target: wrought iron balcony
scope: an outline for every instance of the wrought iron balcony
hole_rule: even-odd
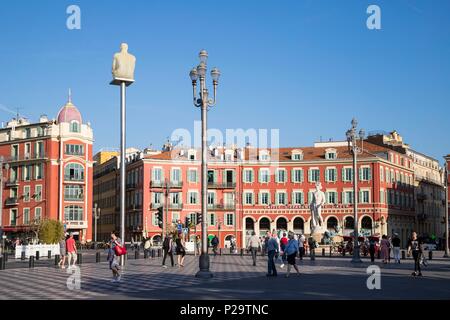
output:
[[[169,203],[169,209],[172,210],[182,210],[183,206],[183,204],[175,204],[171,203],[170,205]]]
[[[64,175],[64,179],[65,181],[78,182],[84,182],[84,177],[76,176],[74,176]]]
[[[6,199],[5,205],[9,206],[13,206],[18,205],[18,198],[16,197],[10,197]]]
[[[215,189],[232,189],[236,188],[236,183],[230,182],[221,182],[223,183],[211,182],[209,180],[208,184],[208,188]]]
[[[215,210],[235,210],[235,204],[231,203],[229,204],[208,204],[208,209]]]
[[[17,179],[11,179],[7,180],[5,184],[7,188],[8,187],[12,187],[20,185],[19,184],[19,180]]]

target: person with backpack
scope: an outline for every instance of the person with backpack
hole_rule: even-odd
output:
[[[214,236],[212,240],[211,239],[211,244],[213,247],[214,256],[217,256],[217,251],[219,243],[219,240],[217,236]]]
[[[172,246],[173,248],[173,242],[171,237],[170,236],[166,236],[163,242],[163,249],[164,253],[162,265],[163,268],[167,268],[166,264],[165,266],[165,262],[166,260],[168,254],[171,260],[171,266],[174,267],[174,262]]]

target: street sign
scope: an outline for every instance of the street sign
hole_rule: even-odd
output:
[[[180,232],[182,232],[182,224],[178,224],[177,226],[177,230]]]

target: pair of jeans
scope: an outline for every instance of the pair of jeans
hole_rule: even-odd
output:
[[[304,247],[300,247],[299,250],[299,256],[302,261],[303,259],[303,258],[305,255],[305,249]]]
[[[414,266],[414,271],[417,272],[421,273],[420,262],[420,258],[421,254],[419,250],[413,250],[412,253],[414,260],[415,265]]]
[[[275,262],[274,260],[276,252],[275,250],[272,250],[268,251],[268,275],[272,275],[275,276],[277,275],[277,271],[275,266]]]
[[[393,247],[393,253],[395,262],[399,262],[400,260],[400,247]]]
[[[171,260],[171,264],[173,268],[174,264],[173,254],[172,252],[168,252],[168,250],[164,250],[164,255],[162,264],[164,267],[166,259],[166,258],[168,254]]]
[[[375,260],[375,248],[369,248],[370,258],[371,256],[371,262],[374,262]]]
[[[253,261],[253,265],[256,265],[256,261],[258,248],[256,247],[251,247],[251,253]]]

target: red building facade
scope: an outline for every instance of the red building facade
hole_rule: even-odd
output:
[[[352,158],[345,143],[340,142],[316,143],[314,147],[298,148],[260,149],[253,148],[237,149],[217,148],[210,151],[208,167],[208,235],[218,235],[222,247],[227,244],[231,237],[235,237],[239,247],[245,246],[248,238],[253,231],[262,236],[269,230],[291,230],[297,233],[309,234],[311,192],[315,189],[316,182],[320,182],[327,198],[327,202],[322,213],[326,227],[331,230],[339,230],[345,234],[352,232],[353,220]],[[157,207],[162,206],[167,209],[167,221],[185,221],[186,216],[195,222],[196,212],[201,212],[200,152],[192,149],[175,149],[157,154],[138,154],[130,158],[127,167],[127,229],[132,233],[142,233],[158,239],[161,233],[156,216]],[[391,234],[396,231],[405,242],[414,227],[415,220],[414,203],[414,173],[411,161],[405,154],[389,148],[365,142],[363,154],[359,155],[358,168],[359,228],[363,234]],[[200,234],[200,226],[195,230],[190,230],[191,235]]]
[[[39,122],[31,123],[23,118],[13,119],[0,129],[0,154],[3,158],[3,163],[1,185],[2,196],[1,219],[0,227],[9,238],[28,238],[32,236],[33,227],[42,219],[60,220],[65,226],[67,231],[72,232],[81,241],[92,241],[91,223],[92,217],[92,185],[93,181],[92,164],[92,156],[93,133],[90,124],[83,123],[81,114],[69,99],[68,103],[61,108],[56,119],[50,120],[45,116],[41,116]]]

